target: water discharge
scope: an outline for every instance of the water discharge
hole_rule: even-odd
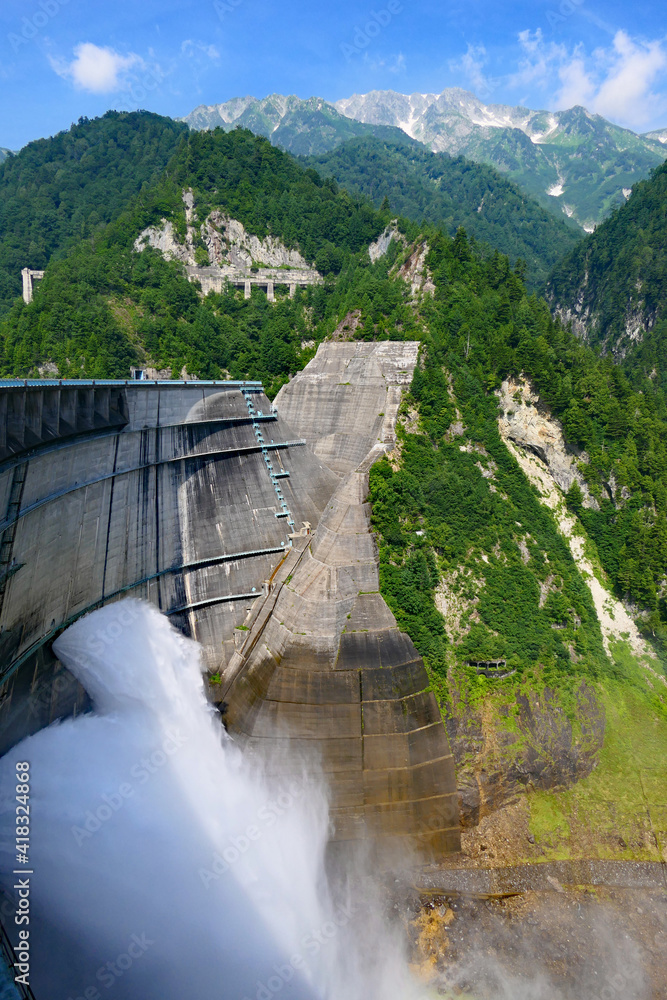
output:
[[[416,992],[400,947],[387,930],[360,915],[358,896],[331,885],[325,872],[325,849],[329,833],[326,790],[309,763],[292,761],[290,776],[276,783],[256,760],[249,760],[226,734],[205,696],[198,645],[180,635],[154,607],[134,599],[103,607],[74,624],[54,643],[57,654],[93,698],[94,713],[55,724],[22,742],[0,761],[3,796],[0,806],[0,865],[4,883],[14,885],[14,773],[17,760],[31,763],[31,980],[38,1000],[118,998],[125,1000],[252,1000],[329,998],[333,1000],[406,1000]]]

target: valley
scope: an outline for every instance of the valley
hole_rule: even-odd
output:
[[[133,843],[177,802],[185,814],[196,786],[205,792],[196,820],[197,896],[185,866],[189,841],[176,821],[169,826],[178,887],[215,921],[231,843],[237,845],[239,884],[253,886],[254,868],[237,844],[255,839],[267,894],[248,895],[247,927],[279,926],[284,900],[296,900],[284,939],[334,917],[314,888],[322,861],[359,850],[387,878],[382,893],[354,874],[355,917],[335,941],[353,956],[385,908],[410,948],[412,972],[444,996],[518,996],[532,975],[537,997],[597,996],[599,973],[618,995],[663,998],[667,841],[667,403],[664,300],[667,199],[662,135],[640,136],[579,108],[553,113],[483,103],[457,87],[436,96],[376,91],[331,104],[276,96],[203,106],[181,121],[146,112],[111,112],[26,147],[0,163],[0,715],[5,763],[25,745],[43,762],[76,759],[67,793],[86,809],[84,734],[113,749],[93,759],[99,781],[118,782],[134,751],[179,718],[191,742],[160,771],[145,800],[118,812],[119,843]],[[136,891],[138,913],[162,936],[141,980],[176,995],[162,971],[182,923],[157,910],[160,856],[142,855],[150,892]],[[309,791],[270,834],[255,822],[267,786],[276,795],[300,784]],[[113,819],[91,843],[88,872],[117,901],[118,885],[104,881]],[[231,826],[215,790],[221,773],[241,807]],[[154,674],[137,694],[129,668],[139,648]],[[56,835],[71,847],[53,787],[45,793]],[[45,271],[28,303],[20,293],[23,266]],[[126,742],[120,746],[101,706],[116,700]],[[51,903],[67,882],[66,865],[57,862]],[[135,879],[133,852],[119,852],[115,864]],[[216,764],[189,780],[198,752]],[[72,866],[84,886],[83,853]]]
[[[259,100],[249,97],[194,109],[184,120],[193,128],[236,127],[237,123],[270,138],[274,143],[296,154],[321,155],[362,134],[395,143],[391,133],[397,130],[436,153],[446,153],[497,168],[552,213],[572,219],[590,233],[610,210],[626,201],[634,182],[665,161],[664,133],[659,130],[641,135],[617,126],[579,106],[557,112],[483,103],[474,94],[460,88],[449,88],[438,94],[403,94],[392,91],[373,91],[328,103],[315,97],[307,101],[275,94]]]

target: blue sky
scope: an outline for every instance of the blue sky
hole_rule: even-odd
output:
[[[248,94],[260,97],[275,92],[332,100],[375,89],[392,89],[402,92],[438,92],[449,86],[464,86],[488,103],[524,104],[529,107],[556,109],[581,104],[637,131],[667,126],[667,12],[663,1],[631,4],[617,0],[539,0],[532,2],[405,0],[344,0],[320,6],[295,0],[71,0],[3,0],[0,9],[0,145],[16,149],[32,139],[53,134],[81,116],[95,117],[109,108],[144,108],[172,116],[184,115],[200,104],[212,104]]]

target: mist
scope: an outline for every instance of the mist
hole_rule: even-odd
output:
[[[266,1000],[279,995],[290,1000],[408,997],[420,989],[410,976],[402,946],[381,919],[369,920],[368,907],[355,902],[354,873],[332,883],[324,867],[329,825],[326,787],[312,762],[293,760],[282,782],[267,779],[260,759],[249,760],[225,731],[205,696],[199,646],[176,631],[152,605],[128,598],[80,619],[58,638],[53,649],[91,695],[94,712],[52,725],[22,742],[0,761],[3,796],[0,806],[0,870],[7,889],[14,885],[15,762],[29,761],[31,778],[30,909],[31,983],[39,1000],[111,997],[132,1000],[175,1000],[181,997]]]

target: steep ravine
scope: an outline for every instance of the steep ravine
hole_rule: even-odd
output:
[[[602,630],[606,652],[610,654],[610,642],[628,641],[635,656],[655,659],[655,653],[642,637],[634,621],[623,604],[605,587],[603,571],[599,565],[595,566],[586,549],[586,537],[577,518],[568,512],[562,495],[576,479],[584,493],[584,505],[592,505],[596,502],[587,492],[584,479],[576,466],[577,459],[586,456],[576,456],[566,447],[559,422],[543,408],[525,380],[504,380],[499,395],[499,431],[506,445],[529,480],[537,489],[541,502],[552,511],[560,532],[567,540],[574,559],[590,590]],[[659,677],[649,664],[643,664],[645,670]]]

